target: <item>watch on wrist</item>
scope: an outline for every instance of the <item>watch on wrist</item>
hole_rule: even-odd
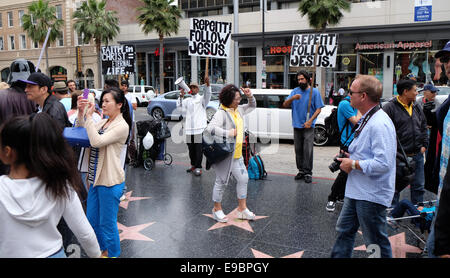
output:
[[[356,160],[353,160],[352,163],[352,169],[356,169]]]

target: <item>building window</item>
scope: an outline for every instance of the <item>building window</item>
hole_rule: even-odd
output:
[[[3,37],[0,37],[0,50],[4,50],[4,44]]]
[[[267,76],[266,83],[267,83],[266,88],[277,89],[284,88],[284,69],[285,55],[270,55],[272,56],[267,56],[265,57],[266,61],[266,72]]]
[[[57,42],[57,46],[61,46],[60,47],[64,46],[64,37],[63,32],[62,32],[60,37],[58,37]]]
[[[8,37],[10,38],[10,48],[8,49],[13,50],[15,49],[15,37],[13,36]]]
[[[84,38],[84,33],[80,34],[79,35],[76,31],[75,34],[76,42],[76,46],[89,45],[89,44],[90,43],[86,44],[83,42]]]
[[[62,5],[56,5],[56,16],[58,19],[62,19],[63,18],[62,9]]]
[[[2,21],[2,13],[0,13],[0,28],[4,27],[3,26]]]
[[[22,49],[26,49],[27,47],[26,40],[26,36],[24,35],[20,35],[20,48]]]
[[[239,64],[240,76],[239,85],[246,85],[252,88],[256,88],[256,48],[239,48]]]
[[[224,84],[227,82],[226,73],[226,65],[227,59],[223,59],[209,58],[209,71],[210,83],[213,84]],[[198,69],[199,67],[198,76],[198,83],[200,84],[204,84],[204,80],[206,65],[206,57],[198,57]]]
[[[179,51],[177,55],[178,55],[177,60],[177,64],[178,68],[177,69],[177,78],[183,76],[184,80],[186,84],[190,84],[191,82],[191,56],[188,55],[188,51]]]
[[[14,26],[13,23],[13,12],[9,12],[7,13],[8,15],[8,25],[9,27],[13,27]]]
[[[23,26],[23,20],[22,18],[24,14],[24,10],[20,10],[18,11],[19,19],[19,25],[22,26]]]

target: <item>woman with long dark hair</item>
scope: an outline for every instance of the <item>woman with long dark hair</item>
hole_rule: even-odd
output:
[[[87,203],[87,217],[93,228],[97,236],[103,256],[108,257],[118,257],[120,254],[120,241],[117,223],[117,216],[119,207],[120,199],[122,195],[125,181],[125,174],[121,159],[124,153],[130,132],[131,122],[128,103],[122,91],[114,87],[105,90],[102,92],[100,105],[103,112],[108,118],[96,123],[93,120],[92,116],[95,109],[95,105],[87,100],[79,96],[78,101],[78,118],[77,122],[81,126],[85,126],[90,142],[88,180],[89,189]],[[83,117],[83,111],[87,105],[86,117]]]
[[[233,138],[235,145],[234,152],[225,159],[213,165],[216,173],[216,178],[213,190],[213,195],[214,207],[212,213],[215,220],[219,222],[227,222],[228,220],[223,212],[221,204],[223,194],[225,187],[228,183],[231,174],[236,178],[237,182],[236,187],[238,202],[237,218],[247,220],[255,220],[255,214],[248,209],[246,204],[248,176],[247,170],[242,157],[242,147],[244,135],[244,125],[243,116],[253,111],[256,107],[256,101],[249,88],[241,88],[248,100],[248,104],[240,105],[241,98],[240,89],[233,85],[227,85],[221,91],[219,95],[220,107],[206,129],[206,131],[215,136]]]
[[[17,116],[4,123],[0,130],[0,160],[11,168],[9,174],[0,177],[0,218],[2,222],[0,226],[0,257],[65,257],[62,237],[57,228],[58,223],[62,217],[76,236],[86,252],[91,257],[100,257],[101,253],[95,234],[86,217],[77,192],[83,191],[80,177],[76,167],[76,161],[72,150],[63,138],[61,129],[55,121],[46,113],[40,113],[29,116]]]

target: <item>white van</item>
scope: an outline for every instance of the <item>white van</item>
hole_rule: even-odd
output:
[[[150,100],[154,98],[156,95],[154,88],[152,86],[144,85],[129,85],[128,90],[128,92],[132,94],[137,100],[137,105],[140,106],[147,106]]]
[[[291,108],[283,108],[282,105],[292,91],[292,89],[251,89],[257,103],[257,108],[251,113],[246,115],[244,119],[249,131],[259,138],[284,139],[294,140],[293,133]],[[315,132],[314,145],[324,145],[329,141],[324,127],[324,119],[331,114],[332,109],[337,106],[326,105],[322,109],[315,123]]]

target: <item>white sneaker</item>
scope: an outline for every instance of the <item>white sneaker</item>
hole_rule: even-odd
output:
[[[335,210],[336,203],[332,201],[328,201],[330,202],[327,202],[326,209],[327,211],[332,212]]]
[[[212,210],[213,218],[217,221],[223,223],[225,223],[229,220],[225,217],[227,216],[223,213],[223,210],[214,211],[214,209]]]
[[[238,219],[249,220],[254,220],[255,218],[255,214],[251,212],[247,207],[243,212],[239,211],[238,209],[237,214]]]
[[[124,194],[120,197],[120,201],[122,201],[126,200],[126,195]]]

